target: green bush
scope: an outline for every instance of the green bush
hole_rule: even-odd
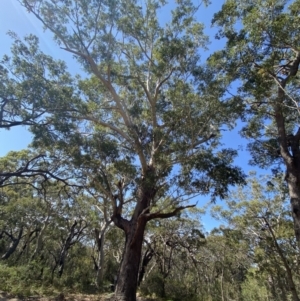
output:
[[[157,297],[162,299],[160,300],[171,301],[196,301],[200,298],[195,294],[195,290],[187,286],[186,283],[170,277],[163,279],[162,275],[158,273],[151,273],[143,282],[140,287],[140,292],[145,296],[152,296]]]
[[[33,276],[28,267],[29,266],[10,267],[6,265],[2,264],[0,266],[0,288],[1,290],[9,292],[15,295],[22,296],[26,297],[27,296],[31,295],[32,293],[31,289],[33,288],[32,283],[33,285],[31,277]]]

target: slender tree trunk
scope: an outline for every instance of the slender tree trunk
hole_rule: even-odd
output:
[[[6,260],[7,259],[14,253],[17,248],[22,237],[23,231],[23,226],[20,230],[17,238],[12,237],[14,236],[8,235],[12,240],[12,243],[11,243],[9,248],[5,254],[1,257],[2,260]]]
[[[45,220],[40,232],[39,233],[37,238],[36,245],[35,249],[31,256],[31,259],[29,260],[33,260],[35,256],[39,253],[42,248],[43,238],[45,232],[49,223],[49,215]]]
[[[164,276],[161,283],[161,297],[164,298],[166,297],[166,292],[165,285],[166,279]]]
[[[140,286],[141,282],[142,282],[146,271],[146,267],[147,267],[153,256],[154,252],[154,250],[152,249],[147,249],[145,253],[142,261],[142,265],[139,273],[138,280],[138,286]]]
[[[102,284],[103,280],[104,270],[104,247],[105,235],[107,228],[107,226],[106,226],[100,231],[97,229],[95,229],[95,236],[97,244],[98,250],[97,269],[96,280],[96,284],[98,288],[100,288]]]
[[[58,266],[59,266],[58,273],[59,277],[61,277],[63,273],[65,265],[65,259],[69,250],[71,246],[72,240],[74,238],[75,234],[75,228],[77,224],[77,223],[76,219],[75,221],[71,227],[70,232],[67,238],[64,243],[63,247],[60,254]]]
[[[102,234],[101,232],[101,248],[99,254],[100,255],[99,262],[98,279],[98,283],[102,284],[103,280],[104,270],[104,245],[105,237],[105,233],[104,230]]]
[[[224,294],[223,279],[223,274],[224,272],[222,267],[222,270],[220,282],[221,294],[222,301],[225,301]]]
[[[101,248],[101,249],[98,254],[98,268],[96,276],[96,284],[98,288],[101,288],[103,282],[104,270],[104,251],[102,245]],[[102,240],[101,242],[101,245],[103,244]]]
[[[277,278],[278,286],[281,292],[280,297],[282,301],[288,301],[288,297],[287,297],[285,285],[283,284],[281,276],[279,270],[277,273]]]
[[[267,294],[270,290],[271,294],[272,301],[273,299],[276,300],[278,296],[277,294],[277,290],[276,292],[277,285],[275,285],[275,281],[273,276],[273,272],[271,272],[269,273],[268,286],[270,287],[267,287]]]

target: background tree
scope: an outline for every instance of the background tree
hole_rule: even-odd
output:
[[[226,220],[229,226],[225,228],[227,232],[235,232],[239,234],[241,241],[247,245],[248,249],[247,253],[256,267],[251,270],[247,273],[248,281],[253,277],[265,281],[274,299],[287,300],[291,297],[294,301],[299,300],[299,293],[298,289],[299,275],[297,271],[299,262],[299,255],[296,240],[293,235],[293,224],[287,200],[288,193],[287,188],[282,184],[280,176],[273,177],[248,178],[248,186],[244,189],[240,189],[235,193],[233,193],[227,203],[229,209],[222,210],[219,206],[214,209],[215,213]]]
[[[194,209],[180,214],[180,216],[166,220],[155,220],[148,224],[147,237],[145,237],[144,254],[143,260],[149,256],[151,256],[146,266],[142,265],[140,276],[144,276],[144,279],[139,279],[141,283],[141,291],[146,294],[156,293],[157,297],[186,300],[191,300],[197,296],[199,279],[196,268],[197,262],[197,256],[201,251],[201,247],[205,242],[205,238],[202,227],[199,222],[200,214]]]
[[[300,5],[299,1],[288,1],[284,0],[268,1],[257,0],[249,2],[228,0],[223,6],[221,11],[214,15],[213,23],[221,27],[217,37],[226,39],[227,43],[225,48],[212,56],[210,62],[226,77],[229,82],[235,82],[238,86],[237,95],[233,97],[240,101],[245,107],[247,113],[244,117],[247,124],[242,130],[242,134],[253,141],[249,145],[249,149],[252,154],[252,163],[264,168],[273,167],[275,171],[281,163],[285,167],[286,171],[285,179],[288,185],[294,224],[295,233],[298,243],[300,243],[300,196],[299,143],[300,139],[299,120],[299,83],[298,72],[300,60],[299,43],[299,15]]]

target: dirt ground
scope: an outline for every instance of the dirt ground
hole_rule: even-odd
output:
[[[70,294],[66,295],[62,294],[62,293],[56,296],[51,297],[47,297],[35,296],[22,298],[13,296],[5,292],[1,291],[0,292],[0,301],[107,301],[111,298],[110,297],[109,295],[105,296],[91,295],[84,295],[78,294],[74,295]]]
[[[0,292],[0,301],[108,301],[111,299],[112,295],[92,295],[72,294],[64,295],[62,292],[61,294],[51,297],[47,297],[35,296],[22,298],[13,296],[5,292],[1,291]]]
[[[101,295],[91,295],[75,294],[71,294],[65,295],[62,293],[56,296],[50,297],[45,297],[35,296],[23,298],[20,298],[12,296],[5,292],[1,291],[0,292],[0,301],[108,301],[112,300],[113,294]],[[155,301],[152,299],[146,299],[141,297],[137,297],[137,301]]]

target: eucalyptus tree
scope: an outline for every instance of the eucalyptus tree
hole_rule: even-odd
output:
[[[170,8],[165,1],[148,0],[139,5],[137,1],[115,1],[81,0],[71,1],[19,0],[21,4],[31,13],[40,20],[44,27],[52,32],[60,48],[72,54],[88,76],[84,79],[77,78],[72,80],[72,88],[68,89],[69,101],[64,98],[62,107],[59,98],[44,108],[47,112],[44,118],[52,118],[43,131],[31,127],[35,135],[34,145],[64,149],[70,156],[70,160],[78,165],[73,168],[85,168],[89,173],[88,182],[98,189],[110,203],[112,210],[112,222],[125,233],[125,245],[116,288],[115,300],[137,300],[135,296],[144,234],[147,222],[154,219],[172,217],[191,205],[187,201],[203,193],[211,193],[213,198],[226,195],[229,185],[244,182],[243,173],[232,165],[233,157],[237,154],[234,150],[218,148],[221,126],[233,127],[237,114],[234,101],[226,100],[223,96],[224,90],[213,71],[200,65],[200,50],[206,47],[207,39],[203,33],[203,25],[196,20],[196,14],[199,9],[192,1],[178,1]],[[28,44],[16,41],[15,47],[20,48],[10,61],[13,65],[17,56],[26,60],[26,53],[33,54],[38,44],[32,38]],[[159,17],[162,10],[172,11],[167,19]],[[48,76],[41,68],[40,76]]]
[[[228,0],[223,6],[221,11],[215,14],[213,23],[221,27],[217,37],[227,39],[226,48],[214,54],[211,58],[211,63],[222,73],[226,76],[229,82],[233,82],[238,86],[238,90],[234,98],[246,107],[248,113],[245,117],[247,124],[241,132],[246,137],[252,139],[249,148],[253,156],[252,163],[264,168],[271,167],[276,171],[279,165],[284,166],[286,173],[285,180],[288,185],[295,232],[296,237],[300,247],[300,168],[299,143],[300,139],[299,116],[299,76],[298,71],[300,62],[299,25],[299,18],[300,5],[299,1],[277,0],[264,1],[258,0],[245,2]]]
[[[296,241],[293,231],[293,224],[289,208],[287,189],[279,177],[270,177],[249,178],[247,187],[233,192],[227,202],[228,209],[222,209],[218,206],[214,208],[214,213],[221,218],[225,219],[228,225],[226,232],[238,232],[242,243],[246,245],[248,249],[246,252],[250,258],[255,268],[252,275],[259,274],[264,277],[276,301],[280,290],[280,300],[289,300],[290,296],[295,301],[299,300],[299,276],[298,272],[299,266],[299,255]],[[248,279],[252,278],[251,271],[248,275]]]

